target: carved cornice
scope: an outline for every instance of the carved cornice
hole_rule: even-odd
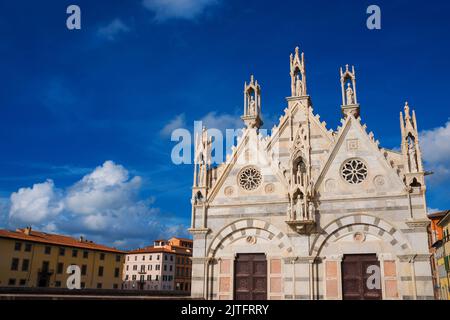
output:
[[[188,229],[189,232],[194,235],[199,234],[203,234],[205,235],[211,232],[211,229],[209,228],[192,228]]]

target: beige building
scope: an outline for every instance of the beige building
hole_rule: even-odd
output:
[[[290,57],[291,93],[278,123],[266,137],[260,132],[262,103],[260,85],[253,77],[244,87],[244,131],[226,162],[216,167],[211,165],[212,140],[206,129],[197,137],[192,202],[192,224],[190,230],[194,237],[192,287],[192,296],[197,298],[218,299],[433,299],[433,287],[428,246],[424,170],[422,164],[416,115],[406,103],[400,117],[400,151],[390,150],[382,147],[360,117],[360,105],[357,97],[355,68],[347,66],[340,71],[342,123],[336,130],[329,129],[313,108],[312,98],[308,95],[304,54],[297,49]],[[379,117],[394,117],[394,114],[380,114]]]
[[[81,273],[81,288],[98,289],[120,289],[124,252],[116,249],[97,244],[82,238],[77,239],[66,236],[35,231],[29,227],[15,231],[0,230],[0,287],[36,287],[67,288],[66,284],[69,274],[65,273],[70,265],[76,265],[80,267]]]

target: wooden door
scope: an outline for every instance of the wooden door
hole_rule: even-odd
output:
[[[374,254],[366,254],[362,255],[344,255],[342,266],[342,284],[343,300],[382,300],[381,283],[381,278],[378,282],[379,286],[375,286],[375,288],[367,283],[369,278],[374,275],[374,268],[376,273],[375,276],[381,277],[380,271],[380,265],[376,255]],[[376,267],[369,268],[374,265]]]
[[[235,261],[234,276],[234,296],[235,300],[267,300],[267,262],[265,254],[238,254]]]

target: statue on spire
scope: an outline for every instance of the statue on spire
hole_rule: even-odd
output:
[[[350,71],[348,63],[345,67],[345,71],[340,67],[340,78],[342,93],[342,111],[345,117],[346,116],[351,113],[355,118],[359,117],[359,105],[357,101],[356,88],[356,75],[354,65]]]
[[[291,86],[291,97],[301,97],[307,95],[306,88],[306,83],[305,64],[304,53],[299,53],[299,47],[295,47],[295,55],[290,54],[290,64]]]
[[[261,88],[257,80],[256,82],[252,74],[248,85],[245,81],[244,88],[244,113],[241,118],[245,123],[248,128],[259,128],[263,125],[261,118]]]

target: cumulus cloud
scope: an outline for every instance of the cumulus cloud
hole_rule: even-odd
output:
[[[10,226],[18,227],[26,224],[47,232],[57,232],[74,235],[85,235],[95,241],[112,245],[119,244],[123,247],[142,246],[149,243],[153,239],[170,235],[187,236],[186,226],[180,220],[167,216],[163,219],[159,209],[152,207],[153,199],[142,200],[138,197],[141,189],[141,177],[137,176],[131,177],[128,171],[122,166],[107,160],[103,165],[96,168],[74,184],[63,190],[57,190],[52,180],[37,184],[30,188],[22,188],[10,196],[9,221]],[[0,202],[0,209],[8,207]]]
[[[130,28],[121,20],[117,18],[116,18],[108,24],[99,28],[96,33],[101,37],[106,39],[110,41],[112,41],[116,40],[119,35],[130,31]]]
[[[35,184],[30,188],[21,188],[16,192],[12,193],[10,198],[11,204],[9,215],[10,219],[14,221],[28,223],[38,223],[56,216],[63,210],[63,204],[55,188],[52,180],[45,181],[47,182]]]
[[[189,20],[194,19],[201,15],[207,8],[218,3],[220,0],[143,0],[142,5],[147,9],[155,14],[155,19],[158,21],[164,21],[172,18],[183,19]]]
[[[232,129],[234,130],[243,128],[243,123],[239,116],[227,114],[219,114],[216,112],[210,112],[201,119],[202,123],[209,129],[213,129],[211,128],[217,129],[225,133],[226,129]]]
[[[450,143],[447,142],[450,141],[450,119],[444,126],[435,128],[430,130],[426,130],[421,132],[420,136],[422,154],[427,170],[433,171],[434,173],[429,179],[430,182],[434,184],[439,184],[450,179]]]
[[[180,128],[186,128],[185,114],[179,114],[174,118],[167,123],[163,128],[160,133],[164,136],[170,137],[173,131]]]

